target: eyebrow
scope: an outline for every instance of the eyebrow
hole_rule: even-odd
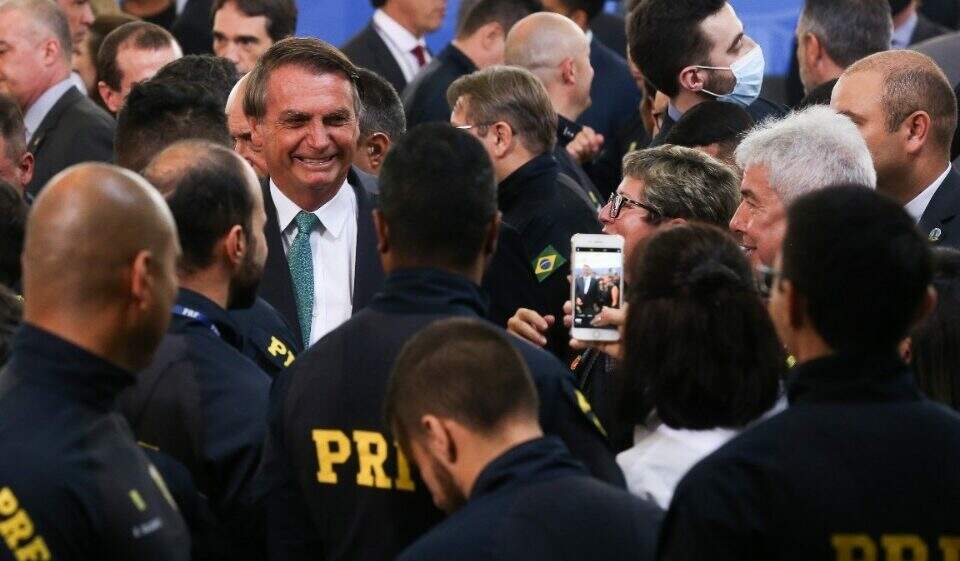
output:
[[[734,49],[738,42],[742,40],[744,36],[744,32],[741,30],[739,33],[733,40],[730,44],[728,51],[732,51]]]

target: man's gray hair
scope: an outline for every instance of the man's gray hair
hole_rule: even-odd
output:
[[[836,184],[856,184],[876,189],[876,174],[870,152],[856,125],[847,117],[826,106],[817,105],[792,113],[783,119],[765,121],[746,136],[736,151],[736,160],[741,169],[762,164],[766,170],[772,188],[787,205],[801,195]]]
[[[15,10],[28,14],[35,24],[43,27],[56,39],[60,46],[62,57],[68,62],[72,60],[73,44],[67,16],[57,3],[52,0],[3,0],[0,4],[0,12]]]
[[[887,51],[890,47],[893,24],[888,0],[806,0],[797,28],[799,34],[810,33],[816,36],[832,60],[843,69],[859,60],[876,52]]]

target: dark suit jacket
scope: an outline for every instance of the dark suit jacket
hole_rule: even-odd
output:
[[[616,53],[594,38],[591,42],[590,62],[595,72],[590,91],[592,104],[580,117],[577,122],[592,128],[597,132],[606,136],[615,134],[623,124],[625,118],[638,110],[642,95],[629,71],[626,61],[621,54]]]
[[[592,312],[591,308],[596,305],[599,305],[600,301],[599,279],[596,277],[591,278],[590,286],[588,290],[584,290],[585,282],[586,277],[577,277],[575,283],[577,297],[583,302],[583,307],[587,313]]]
[[[451,110],[446,99],[447,88],[458,78],[477,70],[476,65],[460,50],[451,44],[446,47],[408,84],[403,92],[402,98],[405,111],[407,128],[410,129],[421,123],[437,121],[449,122]]]
[[[960,174],[954,167],[934,195],[919,221],[918,226],[922,234],[929,237],[932,243],[941,246],[960,248],[960,218],[956,218],[960,213]]]
[[[942,35],[949,33],[950,29],[933,21],[922,13],[918,13],[918,21],[910,42],[911,45]]]
[[[28,194],[35,196],[52,177],[69,166],[88,161],[112,162],[113,158],[113,144],[115,125],[114,119],[75,87],[71,87],[51,108],[30,140],[27,148],[35,157],[34,175],[27,187]]]
[[[814,88],[800,101],[796,108],[801,109],[814,105],[830,105],[832,97],[832,92],[839,79],[833,79]]]
[[[787,114],[788,108],[772,101],[760,97],[749,106],[745,108],[748,114],[753,118],[756,123],[760,123],[769,117],[780,118]],[[659,134],[654,138],[650,145],[651,147],[663,144],[665,139],[675,123],[669,113],[664,113],[663,120]]]
[[[350,59],[354,64],[368,69],[376,73],[391,83],[397,92],[403,92],[407,83],[399,64],[375,29],[371,20],[368,25],[350,39],[341,49]]]
[[[347,178],[356,195],[358,208],[357,219],[357,234],[353,297],[353,313],[357,312],[368,304],[375,293],[380,290],[384,276],[377,248],[376,234],[373,226],[372,211],[376,204],[370,177],[352,168]],[[303,340],[290,272],[277,219],[277,210],[270,191],[269,184],[266,180],[262,185],[267,220],[265,226],[265,234],[269,251],[259,291],[261,297],[277,309],[291,327],[298,341]]]
[[[626,49],[626,28],[625,19],[621,16],[605,12],[601,12],[592,19],[589,24],[590,29],[598,40],[614,52],[625,57]]]

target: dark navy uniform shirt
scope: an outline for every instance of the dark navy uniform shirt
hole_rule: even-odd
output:
[[[477,477],[466,505],[411,546],[399,557],[397,561],[554,561],[559,560],[648,561],[654,558],[656,533],[662,513],[656,506],[624,491],[588,477],[582,466],[572,458],[562,442],[553,436],[529,441],[512,448],[486,466]]]
[[[957,560],[960,538],[960,416],[920,395],[911,373],[894,353],[884,356],[829,356],[797,366],[788,383],[789,408],[748,430],[693,467],[679,484],[664,525],[660,557],[676,561],[700,559],[725,560],[904,559]]]
[[[173,561],[190,559],[190,535],[159,472],[152,466],[134,440],[124,419],[114,412],[116,399],[121,390],[134,382],[134,375],[48,332],[25,324],[15,337],[11,359],[0,375],[0,533],[0,559],[115,560]]]
[[[214,536],[203,535],[207,549],[225,553],[231,557],[257,558],[262,555],[253,544],[263,547],[262,515],[252,483],[260,458],[266,431],[270,378],[241,352],[242,336],[228,313],[206,297],[186,289],[180,289],[176,304],[199,314],[196,318],[175,314],[151,365],[138,376],[137,384],[121,397],[121,408],[138,440],[169,455],[187,467],[214,518]]]
[[[596,211],[569,188],[558,181],[559,166],[552,154],[548,153],[533,158],[500,182],[498,189],[498,205],[503,215],[503,220],[519,231],[531,260],[530,264],[540,285],[542,308],[537,310],[542,315],[553,314],[557,320],[548,332],[548,348],[557,355],[567,359],[569,353],[569,331],[563,327],[563,304],[570,299],[570,284],[566,277],[570,274],[571,238],[576,233],[597,234],[601,230]]]
[[[242,336],[241,353],[251,359],[265,372],[273,377],[294,362],[297,354],[302,351],[301,344],[287,323],[275,308],[263,299],[258,297],[250,308],[242,309],[231,309],[229,314]]]
[[[443,516],[434,506],[429,492],[396,445],[383,420],[384,395],[391,368],[405,341],[436,319],[453,316],[482,317],[485,299],[477,286],[464,277],[431,269],[412,269],[393,273],[370,305],[312,346],[276,381],[271,400],[271,425],[263,472],[269,491],[268,525],[271,559],[390,560]],[[559,435],[595,476],[624,486],[622,475],[586,401],[574,390],[572,374],[552,356],[517,338],[510,338],[529,365],[541,401],[540,421],[545,432]]]

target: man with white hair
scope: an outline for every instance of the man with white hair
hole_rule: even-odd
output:
[[[259,177],[264,177],[268,175],[266,164],[263,154],[263,146],[258,143],[254,143],[252,137],[252,130],[248,119],[243,110],[243,101],[246,91],[246,86],[248,74],[245,74],[234,86],[228,97],[225,109],[228,130],[234,144],[234,150],[252,166]]]
[[[0,92],[11,96],[22,109],[28,139],[28,151],[35,155],[34,175],[27,187],[28,194],[36,195],[49,179],[62,170],[74,164],[86,161],[112,161],[114,120],[75,87],[71,79],[72,40],[67,18],[62,10],[51,0],[7,0],[0,3],[0,44],[4,45],[4,52],[0,59]]]
[[[736,235],[745,252],[752,262],[770,267],[780,249],[786,229],[786,207],[801,195],[836,184],[856,184],[876,189],[877,178],[871,155],[856,126],[850,119],[825,106],[812,106],[804,110],[795,112],[780,120],[768,121],[760,125],[745,137],[736,151],[737,165],[744,170],[741,188],[742,200],[730,223],[730,228]]]

